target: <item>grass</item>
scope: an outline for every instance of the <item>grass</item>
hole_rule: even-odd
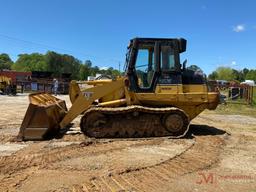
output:
[[[214,113],[223,114],[242,115],[244,115],[254,117],[256,118],[256,86],[254,86],[253,93],[253,100],[252,105],[248,105],[244,99],[229,100],[226,105],[222,104],[219,105],[215,111],[211,111]],[[221,92],[223,93],[221,94],[228,95],[228,91],[226,90],[225,90]],[[210,111],[207,112],[211,113]]]
[[[216,110],[213,112],[220,114],[244,115],[254,117],[256,118],[256,105],[251,105],[235,103],[227,103],[226,105],[222,104],[218,106]]]
[[[253,89],[253,95],[252,104],[256,106],[256,86],[254,86]],[[247,102],[243,99],[239,99],[239,98],[235,100],[231,100],[229,101],[233,103],[234,102],[241,103],[245,103]],[[221,94],[225,95],[228,99],[228,93],[229,95],[228,89],[224,89],[226,90],[221,90]]]
[[[255,107],[256,107],[256,86],[254,86],[253,89],[253,102],[252,102]]]

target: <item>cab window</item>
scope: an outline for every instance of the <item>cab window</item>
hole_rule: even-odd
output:
[[[161,55],[160,53],[161,60],[160,58],[161,62],[161,69],[164,71],[171,71],[175,70],[175,62],[174,51],[172,47],[168,46],[161,46]]]
[[[154,48],[153,46],[151,47],[142,47],[138,49],[138,50],[135,67],[136,72],[138,81],[138,86],[141,88],[149,88],[152,82],[153,76],[155,71],[154,58]]]

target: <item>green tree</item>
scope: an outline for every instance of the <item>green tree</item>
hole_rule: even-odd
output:
[[[11,69],[12,65],[13,65],[13,61],[11,59],[8,54],[4,53],[3,53],[1,54],[0,55],[0,70],[5,69]]]
[[[122,75],[119,70],[115,69],[112,71],[112,76],[114,77],[121,76]]]
[[[210,74],[208,76],[209,79],[214,80],[218,79],[221,80],[235,80],[241,82],[245,81],[245,79],[252,78],[254,77],[254,73],[253,70],[249,70],[246,68],[242,69],[244,70],[239,70],[233,69],[226,67],[220,67],[215,71],[214,71]]]
[[[217,71],[217,76],[219,80],[228,80],[226,81],[234,80],[235,78],[235,74],[234,74],[232,69],[229,67],[219,67],[218,69],[217,67],[216,73]]]
[[[215,71],[212,72],[212,73],[208,75],[208,79],[213,80],[217,80],[218,78],[218,73]]]
[[[87,80],[88,76],[90,76],[91,70],[90,66],[89,66],[86,64],[82,64],[80,67],[79,74],[79,78],[82,80]]]
[[[47,70],[51,72],[53,72],[54,76],[59,77],[63,71],[62,68],[63,70],[63,65],[61,55],[53,51],[48,51],[45,56],[47,64]]]
[[[92,62],[87,59],[83,65],[82,62],[71,55],[65,54],[60,54],[53,51],[49,51],[45,54],[34,53],[30,54],[20,54],[16,62],[12,65],[12,69],[19,71],[48,71],[53,72],[54,77],[60,77],[62,73],[71,73],[71,79],[79,79],[86,80],[89,75],[95,76],[98,73],[112,76],[113,77],[120,75],[119,71],[111,67],[104,70],[100,70],[98,66],[92,66]],[[0,67],[5,66],[1,68],[10,68],[11,64],[6,67],[7,64],[1,65],[1,63],[5,63],[12,62],[7,54],[0,55]]]
[[[16,62],[12,65],[12,69],[16,70],[17,71],[46,71],[47,69],[47,64],[45,58],[46,57],[42,54],[37,53],[34,53],[30,54],[22,54],[18,55],[18,58]]]
[[[100,70],[98,66],[93,66],[95,67],[91,67],[91,70],[90,75],[95,76],[96,76],[97,73],[100,73]]]
[[[250,71],[246,74],[246,78],[244,79],[248,80],[252,80],[256,81],[256,70],[248,70]]]
[[[90,60],[86,60],[84,64],[90,68],[92,67],[92,62]]]
[[[242,70],[244,77],[244,79],[249,71],[249,69],[245,68]]]
[[[74,79],[79,79],[79,74],[81,63],[81,61],[70,55],[64,54],[65,55],[61,55],[62,62],[63,66],[62,72],[65,73],[71,73],[71,78]]]
[[[84,62],[85,63],[80,65],[79,74],[79,78],[82,80],[87,80],[88,76],[93,75],[91,74],[92,72],[92,68],[91,70],[92,62],[89,60],[87,60]]]
[[[245,79],[245,75],[244,75],[242,70],[239,71],[235,69],[231,69],[233,70],[234,80],[236,80],[240,82],[244,81]]]
[[[109,75],[113,77],[121,76],[120,75],[120,74],[119,70],[117,70],[112,67],[108,68],[106,72],[108,76]]]
[[[79,75],[81,64],[82,64],[81,61],[70,55],[66,54],[60,54],[53,51],[48,51],[45,56],[47,65],[47,70],[53,73],[55,77],[60,77],[62,73],[71,73],[71,78],[74,79],[79,79],[80,75]]]

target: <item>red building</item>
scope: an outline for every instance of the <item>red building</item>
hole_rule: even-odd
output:
[[[28,92],[34,91],[47,92],[51,93],[52,91],[53,76],[52,72],[33,71],[31,72],[20,72],[8,70],[2,70],[4,71],[0,71],[0,75],[8,77],[12,79],[12,85],[16,86],[18,91],[23,92],[23,91]],[[69,83],[71,80],[71,74],[67,73],[63,73],[58,79],[59,85],[58,92],[62,94],[67,94],[68,92],[69,87]]]
[[[9,70],[2,70],[4,71],[0,71],[0,75],[2,75],[8,77],[12,79],[12,83],[15,84],[20,81],[27,81],[31,79],[32,72],[20,72]]]

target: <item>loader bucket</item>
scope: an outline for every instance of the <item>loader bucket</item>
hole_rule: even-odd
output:
[[[52,138],[58,134],[59,130],[59,124],[65,115],[67,110],[66,105],[64,100],[61,100],[47,93],[36,93],[34,94],[30,94],[29,97],[30,104],[29,105],[22,123],[20,129],[18,136],[18,140],[43,140],[47,139]]]

